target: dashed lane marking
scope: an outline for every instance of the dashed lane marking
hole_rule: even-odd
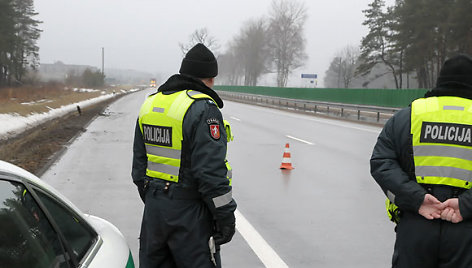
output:
[[[233,116],[230,116],[230,118],[235,120],[238,121],[242,121],[240,119]]]
[[[308,120],[321,123],[327,124],[340,127],[347,128],[364,131],[378,134],[381,130],[381,126],[377,129],[373,129],[369,128],[352,126],[347,124],[348,123],[344,124],[336,123],[331,121],[318,119],[310,118],[308,118]],[[349,123],[351,123],[350,121]]]
[[[303,143],[309,144],[310,145],[314,145],[314,143],[300,139],[289,135],[287,135],[285,136],[291,139],[299,141]]]
[[[246,241],[257,256],[266,267],[275,268],[288,268],[288,266],[278,255],[250,223],[246,219],[237,209],[235,215],[237,224],[236,225],[238,231]]]

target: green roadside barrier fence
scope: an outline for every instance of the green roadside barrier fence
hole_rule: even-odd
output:
[[[392,107],[399,108],[408,106],[414,100],[423,96],[429,89],[353,89],[331,88],[288,88],[270,87],[230,86],[215,86],[214,89],[222,91],[253,94],[285,98],[306,100],[328,102],[342,103],[349,104],[368,105],[384,107]]]

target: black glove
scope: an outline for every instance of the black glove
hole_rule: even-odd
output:
[[[217,221],[217,231],[213,236],[216,245],[221,245],[230,242],[235,232],[235,219],[233,215],[232,217],[223,220]]]

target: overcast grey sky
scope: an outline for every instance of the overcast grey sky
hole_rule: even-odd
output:
[[[163,79],[178,71],[182,57],[178,43],[187,43],[191,34],[197,29],[206,27],[210,35],[215,37],[221,46],[220,51],[225,52],[228,41],[238,34],[245,21],[268,15],[272,0],[132,0],[35,0],[35,8],[39,14],[37,18],[44,22],[39,26],[43,31],[39,42],[41,63],[52,63],[59,60],[67,64],[80,64],[101,67],[101,48],[105,47],[105,69],[110,68],[131,69],[150,72],[154,74],[160,73]],[[306,51],[309,57],[304,67],[296,69],[288,85],[298,86],[300,73],[316,73],[320,84],[334,55],[347,45],[358,45],[361,39],[368,31],[362,24],[365,18],[362,12],[373,0],[298,0],[306,4],[308,17],[305,27]],[[387,0],[387,4],[392,4],[395,0]]]

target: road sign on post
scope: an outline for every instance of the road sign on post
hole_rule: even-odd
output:
[[[317,80],[317,74],[301,74],[301,77],[304,81],[305,87],[316,87],[317,83],[316,78]]]

